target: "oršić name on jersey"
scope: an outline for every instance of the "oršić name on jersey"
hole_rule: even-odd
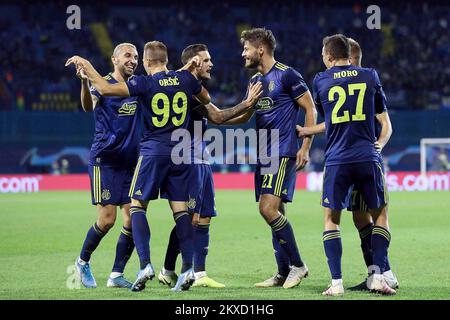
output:
[[[259,110],[263,111],[272,109],[274,104],[272,98],[268,97],[262,97],[264,98],[260,98],[255,106],[255,110]]]
[[[137,101],[133,101],[131,102],[125,102],[118,110],[119,117],[120,116],[132,116],[135,114],[137,107]]]
[[[159,81],[159,85],[162,86],[176,86],[180,85],[178,77],[174,76],[176,77],[172,77],[161,79]]]

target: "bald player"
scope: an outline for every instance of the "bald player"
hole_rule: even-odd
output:
[[[75,264],[82,283],[86,288],[95,288],[97,284],[90,268],[91,255],[95,250],[104,236],[114,226],[117,214],[117,207],[121,208],[123,219],[123,226],[116,247],[116,255],[112,271],[107,282],[107,287],[131,288],[132,283],[124,278],[123,271],[134,249],[134,245],[131,226],[129,189],[138,158],[140,135],[140,108],[138,98],[130,97],[103,96],[94,88],[89,88],[89,81],[85,74],[78,68],[77,75],[81,80],[81,102],[83,110],[94,114],[95,126],[94,140],[91,148],[89,160],[89,173],[91,185],[92,204],[96,206],[98,215],[97,220],[90,228],[86,236],[79,256]],[[133,76],[138,64],[138,55],[135,45],[128,43],[120,43],[114,50],[111,60],[115,70],[104,77],[111,84],[128,81]]]

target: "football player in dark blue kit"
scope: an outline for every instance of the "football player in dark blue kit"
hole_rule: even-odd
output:
[[[77,73],[82,82],[81,93],[81,100],[84,111],[93,112],[95,121],[95,134],[89,158],[89,173],[91,184],[92,204],[97,206],[98,218],[87,234],[79,257],[75,263],[83,286],[94,289],[97,285],[90,267],[90,261],[91,255],[107,232],[113,227],[117,214],[117,206],[122,207],[123,221],[123,227],[117,243],[115,262],[110,276],[107,282],[107,287],[118,287],[131,288],[131,283],[124,278],[123,273],[126,264],[134,248],[131,225],[130,212],[130,204],[131,200],[128,194],[134,170],[138,157],[140,134],[140,108],[138,99],[134,97],[109,97],[101,95],[95,88],[89,88],[89,80],[79,69]],[[114,71],[104,78],[110,83],[124,82],[132,77],[138,64],[138,54],[134,45],[127,43],[121,43],[115,49],[112,56]]]
[[[325,156],[323,191],[321,203],[324,208],[324,231],[323,235],[324,247],[332,277],[332,283],[323,295],[335,296],[344,294],[341,266],[342,248],[339,228],[341,211],[347,207],[352,188],[358,190],[368,207],[374,221],[371,241],[374,272],[367,281],[368,289],[385,294],[396,294],[395,290],[388,286],[383,276],[390,238],[387,213],[388,197],[385,182],[381,156],[377,148],[377,144],[384,146],[388,139],[386,139],[387,131],[381,132],[377,140],[375,134],[375,115],[386,111],[386,99],[377,72],[373,69],[356,67],[350,64],[350,43],[343,34],[324,38],[322,56],[327,70],[316,75],[313,84],[313,96],[316,107],[325,118],[326,136],[327,142]]]
[[[305,126],[311,126],[316,124],[316,113],[310,92],[301,75],[292,68],[274,60],[274,52],[276,45],[276,41],[271,31],[263,28],[257,28],[243,31],[240,39],[244,48],[241,56],[245,59],[245,67],[259,70],[251,79],[250,84],[260,80],[263,85],[263,93],[254,109],[234,119],[227,121],[227,124],[238,124],[246,122],[256,113],[256,122],[258,141],[258,162],[255,174],[255,195],[259,205],[260,213],[272,230],[272,241],[279,272],[274,276],[262,282],[255,284],[256,287],[269,287],[282,286],[286,288],[292,288],[300,284],[301,280],[308,275],[308,269],[302,260],[296,242],[293,230],[285,215],[285,202],[292,202],[296,178],[296,171],[302,169],[309,160],[309,152],[312,141],[312,137],[305,138],[300,148],[295,128],[301,108],[305,113]]]
[[[144,48],[144,66],[148,75],[136,77],[125,83],[110,84],[101,77],[87,60],[77,56],[72,57],[67,61],[66,65],[73,63],[83,69],[94,87],[104,95],[129,96],[137,96],[142,99],[144,124],[139,158],[130,188],[133,237],[140,260],[140,270],[136,280],[131,287],[131,291],[139,291],[143,289],[147,281],[153,278],[155,274],[150,258],[150,231],[146,215],[147,207],[149,200],[157,199],[159,194],[166,194],[173,212],[173,217],[176,223],[176,232],[179,242],[183,263],[181,274],[173,291],[188,290],[194,281],[192,266],[194,247],[191,219],[187,209],[191,184],[195,186],[200,184],[194,167],[189,164],[175,164],[171,156],[172,148],[179,142],[171,140],[173,131],[180,129],[188,130],[192,106],[187,104],[192,96],[196,97],[200,103],[206,104],[210,102],[209,94],[189,71],[171,71],[167,69],[168,58],[166,46],[161,42],[153,41],[146,44]]]
[[[197,105],[191,115],[191,121],[189,126],[189,130],[192,141],[192,149],[191,154],[192,160],[197,171],[201,178],[201,184],[198,189],[198,195],[191,197],[188,205],[190,210],[193,214],[193,222],[195,233],[194,241],[195,245],[194,260],[195,281],[193,286],[199,286],[215,288],[222,288],[226,286],[208,277],[206,271],[206,259],[209,249],[209,234],[211,218],[216,216],[214,185],[211,168],[209,164],[209,152],[203,139],[203,135],[207,128],[208,121],[214,124],[226,124],[227,119],[234,117],[244,110],[242,105],[238,105],[232,108],[223,109],[219,109],[212,103],[205,106],[195,101],[192,103]],[[211,77],[210,73],[213,66],[210,54],[206,45],[202,44],[194,44],[185,48],[182,53],[181,60],[184,65],[188,64],[191,59],[197,56],[202,65],[192,71],[197,78],[203,80],[209,80]],[[176,283],[177,276],[174,271],[179,250],[178,241],[175,230],[172,230],[170,237],[165,259],[164,266],[158,276],[160,283],[172,286]],[[255,101],[258,97],[252,97]],[[255,102],[249,101],[249,105]]]
[[[360,192],[356,189],[353,189],[351,198],[348,205],[347,210],[352,212],[353,222],[359,233],[361,243],[361,247],[366,267],[369,268],[373,265],[371,242],[371,235],[373,227],[373,220],[363,199]],[[392,133],[392,127],[387,110],[380,114],[376,114],[375,123],[376,138],[379,138],[383,130],[388,131],[382,135],[386,138],[380,143],[376,142],[376,147],[380,153]],[[354,66],[361,67],[362,55],[362,51],[360,45],[355,40],[348,38],[350,45],[350,63]],[[312,127],[306,127],[296,126],[300,136],[304,136],[325,133],[325,123],[323,122]],[[396,289],[399,285],[396,277],[390,267],[389,261],[387,258],[385,269],[383,275],[387,283],[391,288]],[[350,287],[349,290],[367,290],[367,280],[353,287]]]

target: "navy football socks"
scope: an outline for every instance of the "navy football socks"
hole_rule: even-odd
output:
[[[304,266],[303,262],[302,262],[296,242],[292,227],[285,216],[281,215],[269,224],[272,229],[276,239],[280,245],[285,251],[287,253],[291,263],[293,266],[300,267]]]
[[[208,253],[208,249],[210,236],[209,232],[210,228],[210,223],[206,224],[198,224],[194,229],[194,272],[200,272],[205,271],[206,257]]]
[[[176,223],[176,232],[182,257],[183,264],[181,272],[183,273],[192,267],[193,256],[194,252],[194,245],[193,241],[194,233],[191,217],[186,210],[180,212],[174,213],[173,217]]]
[[[84,241],[80,255],[80,259],[86,262],[89,262],[91,257],[92,252],[96,249],[99,244],[101,240],[106,234],[108,232],[104,232],[98,227],[97,223],[94,223],[92,227],[89,230]]]
[[[151,263],[150,256],[150,239],[151,235],[146,215],[146,209],[141,207],[134,207],[132,206],[130,210],[131,215],[132,227],[133,232],[132,233],[133,238],[139,258],[140,262],[140,270],[144,269],[147,265],[147,264]]]
[[[113,272],[123,273],[125,266],[129,259],[134,249],[134,243],[131,228],[126,228],[128,227],[123,226],[116,246],[116,253],[115,260],[112,271]]]
[[[336,280],[342,278],[341,262],[342,252],[342,244],[339,230],[331,230],[323,232],[323,240],[325,252],[327,259],[332,279]]]
[[[176,262],[179,252],[180,254],[179,243],[178,238],[176,232],[176,226],[174,226],[170,234],[169,241],[167,249],[164,263],[164,267],[166,270],[173,271],[175,270]]]
[[[390,231],[380,226],[374,226],[372,232],[372,240],[373,260],[373,264],[379,268],[379,273],[383,273],[386,269],[386,265],[388,252],[388,248],[390,243],[391,237]]]

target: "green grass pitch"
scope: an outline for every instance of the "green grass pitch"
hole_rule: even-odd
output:
[[[222,299],[325,299],[320,294],[329,283],[330,277],[322,245],[322,211],[319,205],[319,194],[310,192],[296,192],[294,202],[288,206],[287,214],[294,229],[302,257],[309,267],[311,275],[298,287],[288,290],[282,288],[260,289],[252,287],[254,283],[266,279],[274,273],[276,269],[271,242],[270,230],[259,215],[252,191],[217,191],[216,199],[219,216],[213,219],[207,269],[211,277],[227,285],[226,289],[192,288],[188,292],[174,293],[154,279],[143,292],[133,293],[126,290],[106,288],[106,281],[113,263],[116,240],[120,231],[122,217],[118,216],[116,225],[104,239],[92,257],[91,265],[98,284],[96,289],[70,289],[74,262],[79,253],[85,234],[96,217],[96,210],[90,203],[89,192],[46,192],[30,194],[0,194],[0,299]],[[449,252],[450,228],[450,197],[448,192],[391,193],[390,219],[392,235],[390,254],[391,265],[400,282],[400,289],[395,297],[384,297],[366,293],[355,293],[347,290],[343,299],[450,299],[450,256]],[[365,269],[359,245],[358,235],[352,224],[350,214],[344,213],[342,221],[344,287],[355,285],[365,278]],[[152,233],[151,244],[152,263],[158,273],[162,265],[169,233],[173,223],[167,202],[160,200],[150,204],[148,216]],[[138,265],[137,256],[134,252],[125,271],[127,277],[134,281]]]

